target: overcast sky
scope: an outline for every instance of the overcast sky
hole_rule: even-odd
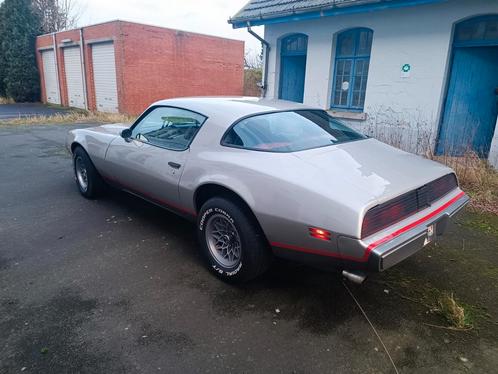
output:
[[[252,36],[248,34],[246,29],[234,29],[227,22],[228,18],[233,15],[246,4],[249,0],[77,0],[78,6],[82,8],[82,15],[79,21],[79,26],[119,19],[196,32],[226,37],[246,41],[246,49],[258,54],[261,44]],[[255,29],[258,33],[262,34],[264,30],[260,27]]]

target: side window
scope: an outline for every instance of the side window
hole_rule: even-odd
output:
[[[182,109],[169,107],[157,107],[147,114],[132,130],[132,138],[153,145],[169,149],[181,151],[187,149],[195,135],[207,118],[203,115]]]
[[[337,44],[334,71],[334,83],[332,89],[332,94],[331,107],[340,109],[356,111],[363,110],[365,98],[368,75],[373,34],[373,30],[362,28],[357,28],[340,33],[337,38]]]

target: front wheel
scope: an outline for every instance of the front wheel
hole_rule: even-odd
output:
[[[75,148],[73,155],[73,164],[76,183],[81,194],[87,198],[95,198],[101,193],[104,187],[104,183],[85,150],[79,146]]]
[[[263,233],[252,215],[233,201],[218,196],[207,201],[202,207],[199,213],[197,225],[198,237],[203,254],[207,261],[210,268],[217,276],[226,281],[237,282],[247,281],[255,278],[268,269],[271,259],[271,252]]]

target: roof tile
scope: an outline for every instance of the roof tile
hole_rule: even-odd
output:
[[[261,18],[262,17],[269,18],[276,17],[283,14],[295,12],[302,12],[335,7],[343,7],[359,5],[363,4],[380,2],[385,0],[250,0],[235,16],[230,19],[231,23]]]

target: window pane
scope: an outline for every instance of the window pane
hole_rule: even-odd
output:
[[[183,109],[164,107],[159,107],[154,109],[143,118],[132,130],[132,138],[155,145],[175,150],[185,150],[207,117]]]
[[[355,42],[354,33],[350,32],[346,32],[341,34],[338,36],[338,42],[337,40],[338,46],[337,53],[338,57],[351,56],[353,56],[354,52],[354,48]]]
[[[370,55],[372,43],[372,39],[373,33],[369,30],[363,30],[359,32],[358,48],[356,52],[356,55],[366,56]]]
[[[329,116],[324,110],[299,110],[258,115],[243,120],[236,124],[226,135],[223,140],[223,145],[232,145],[255,150],[261,150],[277,152],[291,152],[337,144],[354,140],[364,139],[365,137]]]
[[[355,79],[353,95],[352,107],[357,108],[363,108],[366,90],[366,86],[368,75],[368,70],[369,60],[367,59],[356,60],[355,69],[355,73],[354,75]]]
[[[282,52],[285,53],[306,53],[307,45],[307,37],[304,35],[294,35],[283,39],[282,44]]]
[[[337,63],[335,81],[335,94],[333,103],[337,106],[347,106],[348,96],[350,88],[352,63],[352,60],[338,60]]]
[[[487,25],[486,23],[485,38],[487,40],[498,40],[498,16],[496,20],[488,20]]]
[[[463,22],[456,27],[455,41],[460,42],[477,41],[494,40],[498,40],[498,17],[495,18],[471,20]]]

